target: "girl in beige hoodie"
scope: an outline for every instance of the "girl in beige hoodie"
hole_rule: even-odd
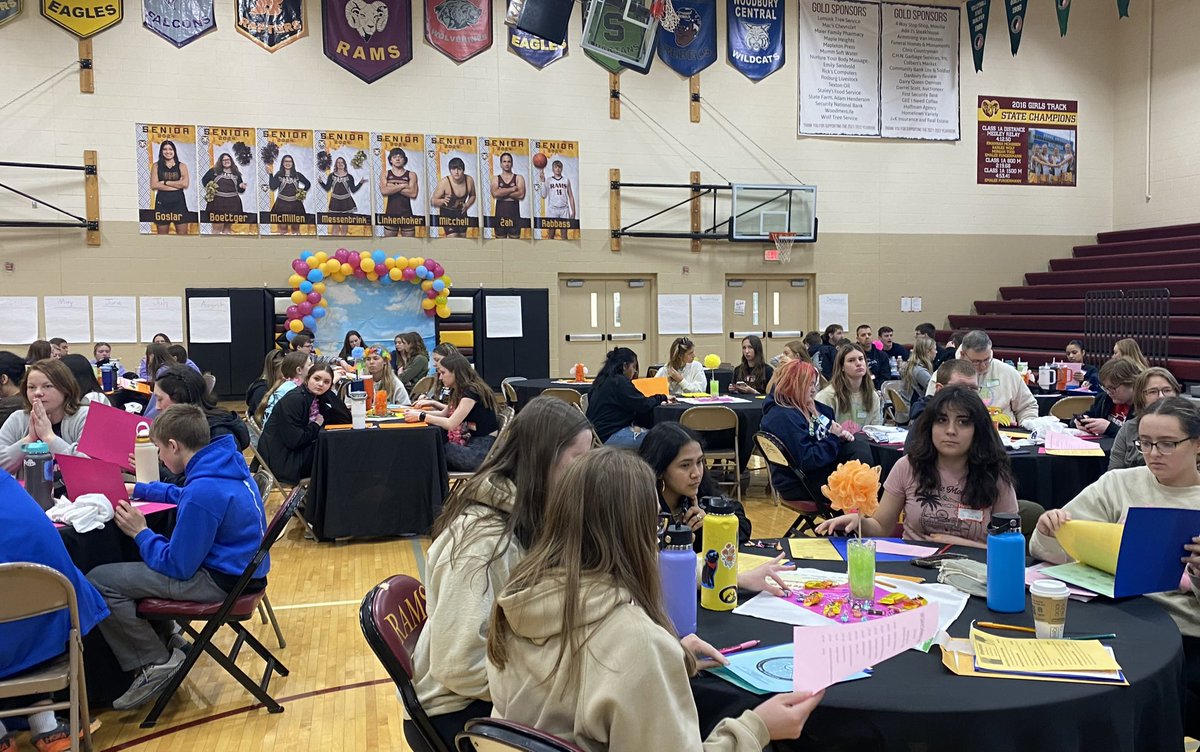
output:
[[[632,453],[611,447],[590,452],[567,468],[551,493],[539,538],[513,573],[493,608],[487,643],[488,678],[495,715],[557,735],[591,752],[606,750],[740,751],[761,750],[772,739],[797,738],[821,695],[780,694],[735,719],[724,719],[703,742],[687,678],[697,669],[695,658],[680,645],[662,607],[656,540],[658,506],[652,471]]]

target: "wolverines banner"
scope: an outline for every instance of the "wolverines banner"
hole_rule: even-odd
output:
[[[485,138],[480,141],[479,162],[482,172],[481,183],[483,214],[483,238],[531,238],[530,197],[527,187],[530,163],[529,139],[519,138]]]
[[[715,62],[717,54],[716,0],[678,0],[672,3],[680,20],[673,32],[660,27],[658,31],[658,56],[670,67],[682,76],[695,75]]]
[[[258,129],[257,136],[259,147],[259,184],[260,194],[259,231],[261,235],[316,235],[316,217],[308,207],[313,198],[309,194],[315,188],[311,179],[314,175],[313,131],[298,129]]]
[[[323,40],[325,56],[367,83],[371,83],[413,60],[411,0],[322,0]]]
[[[376,235],[383,237],[427,237],[425,195],[422,189],[425,164],[422,158],[424,151],[424,135],[412,133],[372,133],[372,173]]]
[[[429,44],[456,62],[463,62],[492,46],[492,0],[425,0],[425,37]]]
[[[761,80],[782,67],[785,59],[784,32],[784,8],[782,0],[727,0],[727,53],[729,64],[753,81]]]
[[[370,182],[371,166],[368,162],[370,143],[369,134],[365,132],[316,130],[315,160],[319,190],[315,190],[309,205],[315,211],[318,235],[369,237],[372,233],[371,189],[363,190]]]
[[[552,239],[577,240],[581,237],[578,206],[579,188],[579,142],[555,140],[534,140],[532,144],[533,208],[533,238],[538,239]]]
[[[303,0],[236,0],[235,9],[237,31],[268,51],[273,52],[306,35],[307,31],[304,17]]]
[[[17,17],[20,13],[22,8],[22,0],[0,0],[0,27]]]
[[[994,184],[1076,186],[1078,109],[1077,101],[1020,99],[980,96],[978,100],[978,184]]]
[[[182,47],[198,38],[205,33],[216,28],[213,0],[143,0],[143,26],[178,47]]]
[[[480,234],[478,195],[478,139],[473,136],[454,136],[426,135],[427,181],[430,190],[429,237],[479,238]]]
[[[196,153],[196,128],[191,125],[149,124],[139,123],[135,125],[137,152],[139,227],[142,234],[159,234],[193,235],[199,232],[193,171]]]
[[[197,172],[201,174],[198,189],[200,200],[200,234],[237,235],[254,235],[259,233],[258,223],[257,154],[255,129],[247,127],[198,126]]]
[[[558,44],[510,26],[508,30],[508,49],[539,70],[565,56],[567,49],[566,44]]]
[[[87,38],[115,25],[123,19],[123,0],[41,0],[41,14],[52,22],[78,37]]]

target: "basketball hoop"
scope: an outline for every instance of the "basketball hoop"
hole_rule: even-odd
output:
[[[668,31],[674,31],[677,27],[680,19],[672,4],[671,0],[653,0],[650,10],[652,17],[657,20],[662,28]]]
[[[778,256],[779,263],[790,263],[792,247],[796,239],[796,233],[790,232],[770,232],[769,236],[775,246]]]

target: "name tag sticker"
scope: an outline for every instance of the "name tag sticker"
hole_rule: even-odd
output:
[[[978,522],[983,522],[983,510],[979,510],[962,507],[960,507],[958,511],[958,516],[959,520]]]

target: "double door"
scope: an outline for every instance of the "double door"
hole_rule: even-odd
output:
[[[741,342],[746,336],[755,335],[763,339],[764,355],[768,360],[781,353],[784,346],[790,341],[803,338],[815,319],[813,307],[813,294],[814,280],[810,274],[782,277],[727,277],[725,295],[726,361],[735,364],[741,361]]]
[[[583,362],[593,376],[599,371],[609,350],[619,346],[631,348],[638,355],[642,373],[654,360],[654,280],[650,278],[593,278],[563,275],[558,282],[559,334],[557,375],[566,375],[573,364]]]

